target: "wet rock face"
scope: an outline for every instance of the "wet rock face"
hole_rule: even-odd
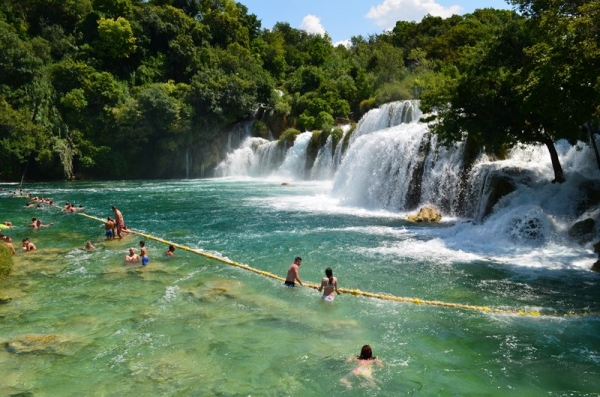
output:
[[[442,217],[435,207],[429,206],[425,206],[420,209],[418,215],[409,215],[408,218],[409,221],[418,222],[431,222],[436,223],[441,221]]]
[[[569,237],[581,244],[583,244],[592,240],[595,230],[595,221],[591,218],[587,218],[587,219],[574,223],[568,231]]]

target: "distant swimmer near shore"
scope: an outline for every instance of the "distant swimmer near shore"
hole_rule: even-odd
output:
[[[125,262],[128,263],[136,263],[140,262],[140,258],[138,254],[136,253],[134,248],[132,246],[130,249],[129,247],[129,252],[125,257]]]
[[[105,225],[105,233],[106,239],[113,239],[114,235],[114,230],[116,226],[114,220],[109,216],[106,221],[104,227]]]
[[[90,242],[92,241],[87,241],[84,248],[87,250],[94,250],[97,248]]]
[[[140,254],[142,266],[146,266],[148,264],[149,260],[149,258],[147,252],[147,248],[145,247],[145,243],[144,241],[140,241],[139,243],[140,247]]]
[[[36,245],[27,238],[26,238],[22,240],[22,247],[23,251],[27,252],[28,251],[34,251],[37,249]]]
[[[116,206],[112,205],[114,206],[111,207],[115,215],[116,233],[117,237],[120,239],[122,238],[122,232],[125,226],[125,224],[123,216],[120,210],[118,210]]]
[[[293,264],[289,267],[284,285],[290,287],[294,287],[296,286],[295,281],[298,281],[299,285],[303,285],[299,277],[299,267],[301,264],[302,260],[300,257],[296,257]]]
[[[164,253],[165,256],[169,256],[170,257],[174,256],[174,253],[175,249],[174,245],[169,245],[169,247],[167,251],[165,252]]]

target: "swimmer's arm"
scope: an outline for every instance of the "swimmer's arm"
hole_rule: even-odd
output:
[[[340,293],[338,289],[338,286],[337,279],[334,284],[334,287],[337,294],[340,295]]]
[[[321,283],[321,284],[317,289],[320,293],[323,289],[323,279]]]

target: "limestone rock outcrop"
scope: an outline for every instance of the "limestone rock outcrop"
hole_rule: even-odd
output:
[[[436,223],[441,221],[442,217],[436,208],[432,206],[423,206],[419,211],[417,215],[410,215],[406,218],[410,221],[415,222],[425,222]]]

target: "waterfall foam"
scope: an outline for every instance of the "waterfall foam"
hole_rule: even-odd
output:
[[[417,101],[403,101],[386,104],[365,114],[353,132],[344,131],[344,136],[334,150],[331,135],[319,150],[311,170],[307,168],[307,153],[312,134],[308,132],[300,134],[291,148],[287,149],[281,144],[256,138],[247,138],[240,147],[231,152],[217,170],[218,176],[246,176],[261,177],[272,176],[296,180],[307,179],[332,182],[330,196],[338,205],[394,213],[405,213],[426,204],[434,205],[440,209],[445,218],[471,219],[470,227],[459,232],[461,237],[454,244],[461,245],[459,240],[484,243],[494,240],[501,241],[508,246],[521,245],[531,247],[556,242],[564,244],[567,230],[574,222],[591,217],[596,219],[600,211],[595,203],[590,203],[588,198],[597,196],[600,203],[600,183],[593,153],[587,144],[579,143],[574,146],[565,141],[559,141],[555,144],[568,181],[562,184],[551,184],[553,169],[547,150],[544,145],[519,145],[511,150],[504,160],[496,160],[482,154],[474,162],[464,164],[464,141],[448,147],[441,145],[426,124],[419,122],[420,112]],[[347,148],[342,144],[348,138]]]

